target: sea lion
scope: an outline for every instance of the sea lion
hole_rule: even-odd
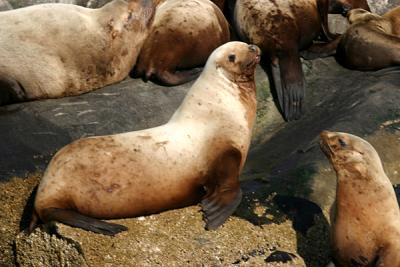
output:
[[[91,9],[69,4],[44,4],[8,11],[0,12],[0,93],[3,97],[0,102],[19,101],[78,95],[103,86],[120,81],[126,77],[134,64],[151,25],[155,7],[151,0],[131,0],[127,2],[120,0],[115,0],[98,9]]]
[[[280,108],[286,120],[292,120],[299,119],[303,111],[304,85],[304,78],[300,58],[300,51],[312,48],[313,41],[322,33],[325,40],[333,40],[337,37],[330,33],[328,27],[328,15],[330,4],[328,0],[237,0],[233,8],[233,23],[237,33],[241,40],[253,43],[259,46],[263,53],[263,57],[264,65],[271,68],[272,79],[276,90]],[[336,49],[336,45],[326,47],[330,50],[325,52],[323,47],[318,46],[318,49],[321,54],[330,55]],[[354,6],[350,0],[345,2],[352,4],[351,7],[357,7],[359,1],[355,1]],[[343,1],[333,1],[339,5]],[[331,2],[331,8],[336,7]]]
[[[229,25],[220,9],[209,0],[167,0],[158,6],[153,25],[148,37],[138,58],[137,63],[132,73],[132,77],[143,77],[144,81],[151,80],[160,84],[169,86],[182,84],[198,77],[202,67],[213,50],[224,43],[228,42],[230,38]]]
[[[55,221],[103,234],[112,235],[127,229],[126,227],[97,220],[104,219],[132,217],[160,212],[165,210],[183,207],[201,202],[207,229],[215,229],[231,215],[241,201],[241,190],[239,185],[238,176],[242,169],[248,152],[256,110],[256,91],[254,79],[255,68],[260,59],[260,51],[258,47],[240,42],[230,42],[214,50],[201,75],[192,86],[183,102],[168,123],[155,128],[113,135],[86,138],[77,140],[63,148],[53,157],[39,185],[35,200],[30,232],[34,228],[39,217],[44,222]]]
[[[377,70],[396,65],[400,65],[400,6],[393,9],[381,16],[362,9],[354,9],[348,12],[348,20],[351,25],[343,35],[337,49],[336,57],[339,63],[348,68],[359,70]]]
[[[385,266],[396,267],[400,266],[400,212],[395,193],[391,183],[384,171],[378,154],[368,142],[356,136],[349,134],[324,131],[321,135],[321,148],[330,161],[337,174],[337,187],[336,192],[335,215],[332,221],[331,238],[334,258],[338,266]]]

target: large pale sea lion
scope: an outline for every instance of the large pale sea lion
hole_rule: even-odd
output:
[[[146,81],[151,80],[164,85],[176,85],[184,83],[194,79],[199,75],[203,66],[214,49],[229,41],[230,37],[229,29],[229,25],[220,9],[209,0],[167,0],[158,6],[153,25],[140,54],[132,74],[135,77],[143,77]]]
[[[368,266],[391,267],[400,267],[400,212],[394,189],[389,179],[384,172],[381,161],[377,152],[368,142],[354,135],[324,131],[321,135],[321,147],[333,166],[337,174],[337,183],[335,209],[335,214],[331,221],[332,225],[331,240],[336,265],[345,267],[350,266],[364,267]]]
[[[336,5],[340,6],[345,3],[352,8],[362,6],[368,6],[365,0],[359,1],[295,0],[236,0],[233,10],[233,19],[236,30],[239,36],[242,40],[256,44],[260,47],[263,53],[263,60],[266,66],[270,66],[273,80],[281,110],[286,120],[290,120],[299,119],[303,111],[304,85],[304,80],[300,57],[300,51],[312,48],[313,40],[323,33],[324,39],[329,40],[337,38],[329,32],[328,25],[328,16],[329,8],[335,8],[334,12],[340,12]],[[324,54],[331,54],[324,51],[324,47],[318,46],[319,53]],[[336,45],[332,46],[325,46],[331,51],[335,51]]]
[[[255,68],[260,59],[260,51],[258,47],[240,42],[230,42],[216,49],[210,57],[201,75],[191,88],[183,102],[167,124],[154,128],[138,131],[106,136],[92,137],[78,140],[60,150],[51,161],[39,185],[34,205],[35,210],[30,228],[31,231],[39,218],[45,222],[56,221],[95,232],[111,235],[127,229],[122,226],[97,220],[139,216],[191,205],[201,201],[207,228],[214,229],[223,223],[235,210],[241,199],[241,193],[238,178],[247,156],[256,109],[256,91],[254,79]]]
[[[121,0],[116,0],[98,9],[91,9],[69,4],[43,4],[0,13],[0,104],[8,102],[60,97],[81,94],[106,85],[120,81],[126,77],[134,64],[150,28],[155,8],[152,0],[132,0],[128,2]]]
[[[378,70],[387,67],[400,65],[400,6],[393,9],[381,16],[362,9],[354,9],[348,12],[348,20],[351,25],[347,31],[343,34],[340,42],[337,48],[337,52],[336,56],[338,61],[343,65],[351,69],[364,70]]]

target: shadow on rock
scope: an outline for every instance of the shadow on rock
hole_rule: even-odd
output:
[[[296,231],[297,235],[297,250],[304,260],[307,266],[325,266],[329,261],[330,256],[329,235],[329,224],[324,216],[320,207],[316,204],[308,200],[302,198],[282,195],[276,195],[273,200],[277,205],[279,210],[289,217],[293,223],[293,227]]]
[[[316,267],[325,266],[330,260],[329,231],[329,224],[318,205],[306,199],[292,196],[277,194],[272,191],[269,183],[258,180],[250,180],[242,183],[241,186],[244,193],[242,203],[235,214],[257,226],[262,227],[271,223],[280,224],[289,219],[293,222],[293,228],[296,232],[297,242],[297,252],[303,259],[307,266]],[[282,252],[276,251],[276,255],[272,256],[269,261],[276,261],[281,258],[289,261],[291,257],[289,252]]]

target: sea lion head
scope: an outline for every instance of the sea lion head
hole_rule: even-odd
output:
[[[378,16],[380,15],[374,14],[364,9],[358,8],[350,10],[347,14],[347,18],[350,24],[353,24],[362,21],[367,21],[373,19],[378,19],[382,17]]]
[[[233,42],[229,42],[219,47],[211,54],[207,63],[206,69],[210,69],[211,71],[215,71],[215,69],[225,77],[235,83],[254,81],[255,66],[259,63],[261,50],[255,45],[242,42],[235,41]]]
[[[370,8],[367,1],[365,0],[330,0],[329,3],[329,13],[332,14],[341,14],[346,17],[348,11],[352,10],[350,9],[361,8],[370,11]]]
[[[349,172],[365,173],[367,172],[367,168],[372,168],[370,167],[381,169],[381,161],[375,149],[366,141],[359,137],[346,133],[323,131],[320,135],[320,145],[322,150],[331,162],[337,173],[345,169]]]

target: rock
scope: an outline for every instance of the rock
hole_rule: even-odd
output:
[[[272,253],[265,259],[266,264],[267,263],[276,262],[281,262],[286,263],[292,261],[292,260],[297,257],[294,254],[282,251],[276,251]]]
[[[7,0],[0,0],[0,11],[12,10],[13,8]]]
[[[383,14],[389,10],[395,7],[400,5],[400,0],[368,0],[368,3],[370,7],[372,12],[380,14]]]
[[[253,178],[262,178],[272,183],[278,193],[305,197],[321,206],[324,210],[328,210],[335,197],[336,176],[327,160],[320,150],[318,144],[318,134],[325,129],[352,133],[367,139],[377,150],[383,160],[385,169],[393,183],[400,183],[400,172],[397,160],[400,156],[400,123],[400,90],[399,68],[395,68],[374,72],[365,72],[351,71],[343,68],[335,62],[333,58],[328,58],[305,62],[307,96],[306,101],[307,113],[301,120],[288,124],[271,137],[255,144],[249,155],[242,177],[246,179]]]
[[[16,253],[16,261],[18,265],[22,267],[29,266],[55,266],[86,267],[88,266],[83,256],[80,251],[79,245],[70,243],[65,239],[58,238],[54,235],[50,235],[47,233],[38,230],[27,236],[23,233],[21,233],[17,236],[15,241]]]
[[[172,88],[157,86],[151,83],[144,83],[139,80],[128,79],[122,82],[81,96],[30,102],[0,107],[0,127],[7,130],[0,133],[0,140],[11,140],[0,143],[0,148],[2,152],[0,156],[0,179],[7,179],[12,176],[23,176],[27,173],[44,170],[51,156],[59,149],[73,140],[87,136],[102,135],[153,127],[164,123],[168,120],[182,100],[190,85],[188,84],[183,86]]]

